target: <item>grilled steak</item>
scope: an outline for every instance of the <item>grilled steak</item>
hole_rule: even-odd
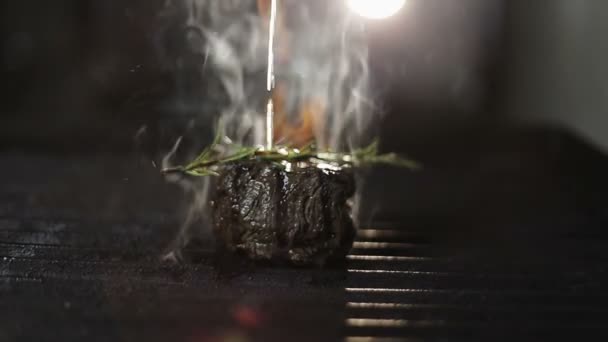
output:
[[[310,166],[296,168],[288,172],[278,164],[259,161],[247,161],[229,165],[223,170],[218,183],[216,195],[213,205],[214,232],[220,245],[230,251],[239,252],[254,260],[286,261],[297,265],[316,264],[324,264],[327,260],[344,258],[351,247],[355,232],[348,200],[354,195],[355,181],[351,170],[330,171]]]

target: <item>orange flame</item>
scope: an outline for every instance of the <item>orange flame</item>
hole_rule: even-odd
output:
[[[315,138],[315,132],[320,130],[323,124],[323,116],[325,109],[320,102],[313,99],[306,99],[301,107],[298,111],[297,119],[298,123],[294,123],[289,120],[285,100],[287,97],[288,89],[284,82],[277,80],[275,88],[272,93],[272,97],[274,104],[274,140],[279,143],[296,147],[304,146]],[[283,11],[278,11],[276,26],[276,34],[277,48],[275,54],[279,63],[285,63],[290,60],[291,55],[289,47],[289,41],[286,37],[286,31]],[[257,0],[258,10],[263,19],[268,19],[272,0]],[[268,20],[264,20],[267,24]]]

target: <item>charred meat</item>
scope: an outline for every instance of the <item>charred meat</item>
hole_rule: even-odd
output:
[[[342,258],[350,251],[355,232],[348,201],[355,193],[355,182],[351,169],[327,170],[311,166],[295,168],[288,171],[282,165],[270,162],[250,161],[243,161],[226,166],[221,172],[213,205],[214,232],[220,246],[230,251],[241,253],[254,260],[284,261],[299,265],[314,264],[324,264],[329,260]]]

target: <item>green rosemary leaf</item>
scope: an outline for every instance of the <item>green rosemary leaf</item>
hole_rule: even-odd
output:
[[[186,169],[190,169],[198,164],[202,163],[209,160],[214,153],[215,149],[221,142],[224,136],[224,130],[222,121],[220,120],[217,125],[216,129],[216,133],[212,142],[212,143],[201,152],[198,157],[193,160],[189,165],[184,168]]]
[[[300,149],[300,153],[307,154],[314,152],[316,149],[314,140],[312,140]],[[290,152],[294,150],[292,149],[290,149]]]
[[[235,154],[219,160],[218,162],[222,164],[249,158],[250,157],[254,156],[258,149],[257,147],[241,147]]]
[[[379,146],[379,142],[376,138],[371,144],[366,147],[359,150],[355,150],[352,154],[355,156],[360,157],[370,156],[375,156],[378,154]]]
[[[423,168],[420,164],[416,162],[402,157],[394,153],[389,153],[387,154],[374,156],[368,159],[365,163],[370,163],[383,164],[407,168],[414,170],[417,170]]]
[[[341,153],[329,150],[319,151],[314,140],[302,147],[297,149],[289,146],[276,146],[271,150],[261,150],[257,147],[244,146],[236,144],[230,144],[227,151],[220,155],[217,151],[217,147],[221,144],[224,137],[224,131],[222,123],[218,122],[216,134],[211,145],[204,149],[200,155],[185,167],[178,167],[162,171],[165,172],[180,172],[194,176],[219,176],[218,171],[222,165],[243,160],[256,160],[269,162],[279,167],[284,167],[283,162],[309,161],[314,164],[316,162],[328,162],[340,166],[353,166],[357,167],[372,164],[382,164],[413,169],[421,169],[420,163],[401,157],[394,153],[379,155],[379,143],[376,139],[369,146],[347,153]]]
[[[208,168],[196,168],[194,169],[185,171],[186,174],[193,176],[219,176],[219,173]]]
[[[218,121],[218,123],[216,129],[216,134],[212,143],[213,146],[220,144],[225,135],[223,121],[222,123],[221,117]]]

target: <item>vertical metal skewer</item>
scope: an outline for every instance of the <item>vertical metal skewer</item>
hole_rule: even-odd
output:
[[[277,0],[271,0],[271,9],[269,27],[268,63],[267,76],[267,90],[269,94],[269,97],[266,110],[266,149],[271,150],[273,146],[274,136],[273,132],[274,108],[272,93],[274,86],[274,43],[276,30]]]

